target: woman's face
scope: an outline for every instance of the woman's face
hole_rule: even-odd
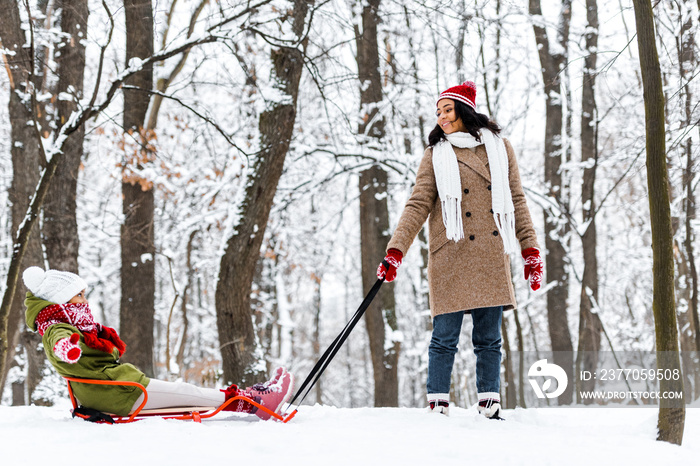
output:
[[[449,134],[460,131],[466,132],[466,128],[460,117],[458,119],[455,109],[455,102],[451,99],[441,99],[437,104],[437,109],[436,113],[438,125],[441,127],[445,134]]]
[[[74,304],[87,304],[88,302],[86,298],[86,290],[83,290],[69,300],[69,303]]]

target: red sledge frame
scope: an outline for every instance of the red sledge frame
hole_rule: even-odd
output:
[[[274,419],[287,423],[296,415],[297,410],[284,417],[249,398],[241,395],[230,398],[218,407],[181,407],[158,409],[143,409],[148,399],[147,389],[141,384],[137,382],[88,379],[69,377],[64,377],[67,383],[69,396],[73,407],[72,414],[87,420],[89,416],[74,411],[79,407],[78,401],[75,397],[70,382],[103,385],[111,385],[132,386],[141,390],[144,396],[142,403],[132,414],[121,416],[108,413],[115,423],[130,423],[150,417],[160,417],[166,419],[189,420],[200,423],[202,419],[212,418],[233,402],[237,400],[243,400],[271,415]],[[106,421],[95,421],[99,423],[109,423]]]

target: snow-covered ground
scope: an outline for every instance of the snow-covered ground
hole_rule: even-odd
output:
[[[657,412],[654,408],[554,408],[505,410],[506,422],[491,421],[479,416],[474,409],[451,408],[450,417],[430,414],[420,409],[396,408],[341,409],[322,406],[303,406],[295,418],[287,424],[258,421],[256,417],[226,414],[199,424],[184,421],[153,419],[122,425],[98,425],[71,418],[67,403],[56,407],[0,407],[0,463],[7,466],[26,465],[78,466],[88,464],[131,466],[140,465],[361,465],[465,465],[609,465],[700,464],[700,406],[687,409],[684,441],[681,447],[654,440]]]

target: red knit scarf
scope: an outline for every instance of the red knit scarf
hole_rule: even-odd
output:
[[[82,332],[85,344],[91,348],[106,352],[111,354],[115,347],[119,351],[119,355],[122,356],[126,348],[125,344],[119,337],[117,333],[113,328],[107,327],[95,322],[93,316],[87,303],[79,304],[65,303],[67,304],[56,304],[48,306],[39,313],[36,319],[36,323],[39,334],[43,336],[47,328],[52,325],[59,323],[66,323],[75,327]]]

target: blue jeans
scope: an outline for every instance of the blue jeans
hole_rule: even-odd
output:
[[[470,310],[474,326],[472,334],[472,340],[476,357],[476,380],[478,393],[491,392],[499,392],[500,385],[501,337],[501,323],[503,306],[491,307]],[[465,311],[437,315],[433,320],[433,329],[431,341],[429,347],[429,360],[427,386],[427,393],[449,393],[451,375]]]

